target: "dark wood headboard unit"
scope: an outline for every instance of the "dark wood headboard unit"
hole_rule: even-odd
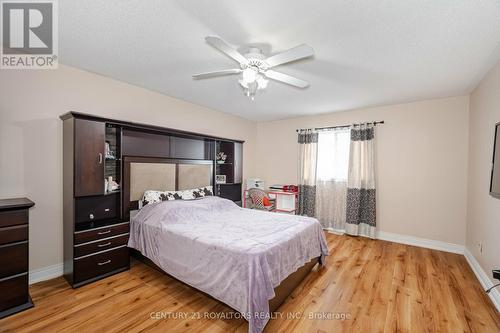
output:
[[[243,141],[230,139],[204,134],[139,123],[106,118],[75,112],[68,112],[60,117],[63,122],[63,204],[64,234],[64,275],[73,288],[129,268],[127,245],[130,202],[135,200],[130,200],[127,182],[130,172],[128,163],[149,161],[153,163],[166,163],[181,166],[181,170],[193,170],[182,165],[188,164],[199,165],[210,165],[210,183],[214,185],[214,191],[216,195],[232,200],[241,206]],[[105,187],[108,179],[119,184],[119,188]],[[223,161],[217,161],[217,156],[222,151],[227,158]],[[216,175],[219,175],[218,179],[225,179],[225,183],[215,183]],[[202,175],[208,174],[206,167]],[[185,175],[192,171],[183,171]],[[190,185],[185,180],[184,185]]]

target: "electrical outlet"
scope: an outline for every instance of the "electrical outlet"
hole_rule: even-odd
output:
[[[500,270],[494,270],[492,271],[493,277],[494,278],[498,280],[500,280]]]
[[[481,242],[477,243],[477,245],[479,253],[482,253],[483,251],[483,244],[484,243]]]

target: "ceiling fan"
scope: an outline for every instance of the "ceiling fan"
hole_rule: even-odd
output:
[[[195,79],[202,79],[235,74],[241,74],[241,78],[238,82],[244,89],[246,95],[253,101],[257,90],[266,89],[268,82],[267,78],[300,88],[305,88],[309,86],[308,82],[292,76],[270,69],[276,66],[308,57],[314,55],[314,50],[310,46],[303,44],[269,57],[265,56],[259,47],[249,47],[247,53],[243,55],[238,51],[230,46],[220,38],[208,35],[205,39],[209,44],[239,63],[240,68],[222,70],[197,74],[192,76]]]

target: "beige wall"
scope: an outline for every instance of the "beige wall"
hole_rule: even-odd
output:
[[[244,153],[244,178],[254,175],[254,166],[256,125],[252,122],[222,113],[117,81],[66,66],[60,66],[59,70],[39,71],[4,70],[0,74],[0,197],[28,196],[37,204],[31,211],[30,248],[30,268],[35,269],[61,263],[62,259],[62,123],[59,119],[60,115],[70,110],[94,114],[107,117],[147,123],[231,138],[245,140]]]
[[[297,160],[296,129],[347,124],[354,122],[385,120],[385,124],[377,127],[376,161],[378,192],[377,215],[379,231],[395,233],[465,245],[465,230],[467,171],[468,121],[468,96],[432,100],[309,117],[263,123],[258,123],[256,174],[268,184],[279,183],[297,183]]]
[[[491,269],[500,269],[500,199],[495,199],[489,195],[490,174],[493,151],[494,134],[495,124],[500,121],[500,61],[496,65],[473,92],[470,99],[470,122],[469,161],[468,197],[467,224],[467,237],[466,246],[472,253],[487,274],[491,279]],[[481,242],[483,246],[482,252],[478,249]]]
[[[37,269],[62,262],[62,128],[59,115],[71,110],[132,121],[141,122],[245,140],[244,159],[244,178],[261,177],[269,183],[295,183],[297,174],[296,128],[336,125],[362,121],[385,120],[386,124],[377,128],[378,222],[381,231],[437,240],[458,244],[465,244],[467,182],[468,112],[469,100],[467,96],[418,102],[258,124],[121,82],[62,65],[58,71],[3,71],[0,75],[0,198],[27,195],[37,203],[31,212],[32,222],[30,247],[31,269]],[[473,95],[472,105],[477,109],[471,117],[471,145],[481,147],[471,153],[482,160],[482,168],[488,167],[491,156],[492,134],[479,131],[488,117],[488,124],[496,121],[491,114],[486,117],[486,109],[500,113],[497,100],[496,108],[482,106],[494,95],[493,88],[482,88],[483,84]],[[478,216],[483,208],[478,206],[484,200],[490,200],[492,206],[497,203],[486,194],[485,198],[478,200],[471,199],[469,221],[478,219],[483,223],[493,223],[493,208],[489,207],[490,216]],[[472,249],[477,237],[485,243],[485,251],[493,251],[490,238],[495,235],[487,230],[482,234],[472,230],[467,243]],[[482,185],[486,186],[483,172],[477,172]],[[479,167],[471,163],[471,178]],[[488,92],[490,97],[480,97]],[[471,184],[471,196],[475,190]]]

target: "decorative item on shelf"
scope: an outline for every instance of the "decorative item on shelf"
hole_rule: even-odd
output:
[[[108,193],[116,191],[119,189],[119,185],[118,183],[114,181],[112,176],[109,176],[108,179],[105,179],[105,184],[107,185],[106,192]]]
[[[226,182],[226,175],[216,175],[216,183],[219,184],[225,184]]]
[[[110,159],[116,159],[115,155],[113,151],[111,151],[110,147],[110,143],[111,142],[107,141],[105,143],[105,158],[109,160]]]
[[[227,156],[224,152],[219,152],[217,155],[217,162],[218,164],[222,164],[226,162]]]

